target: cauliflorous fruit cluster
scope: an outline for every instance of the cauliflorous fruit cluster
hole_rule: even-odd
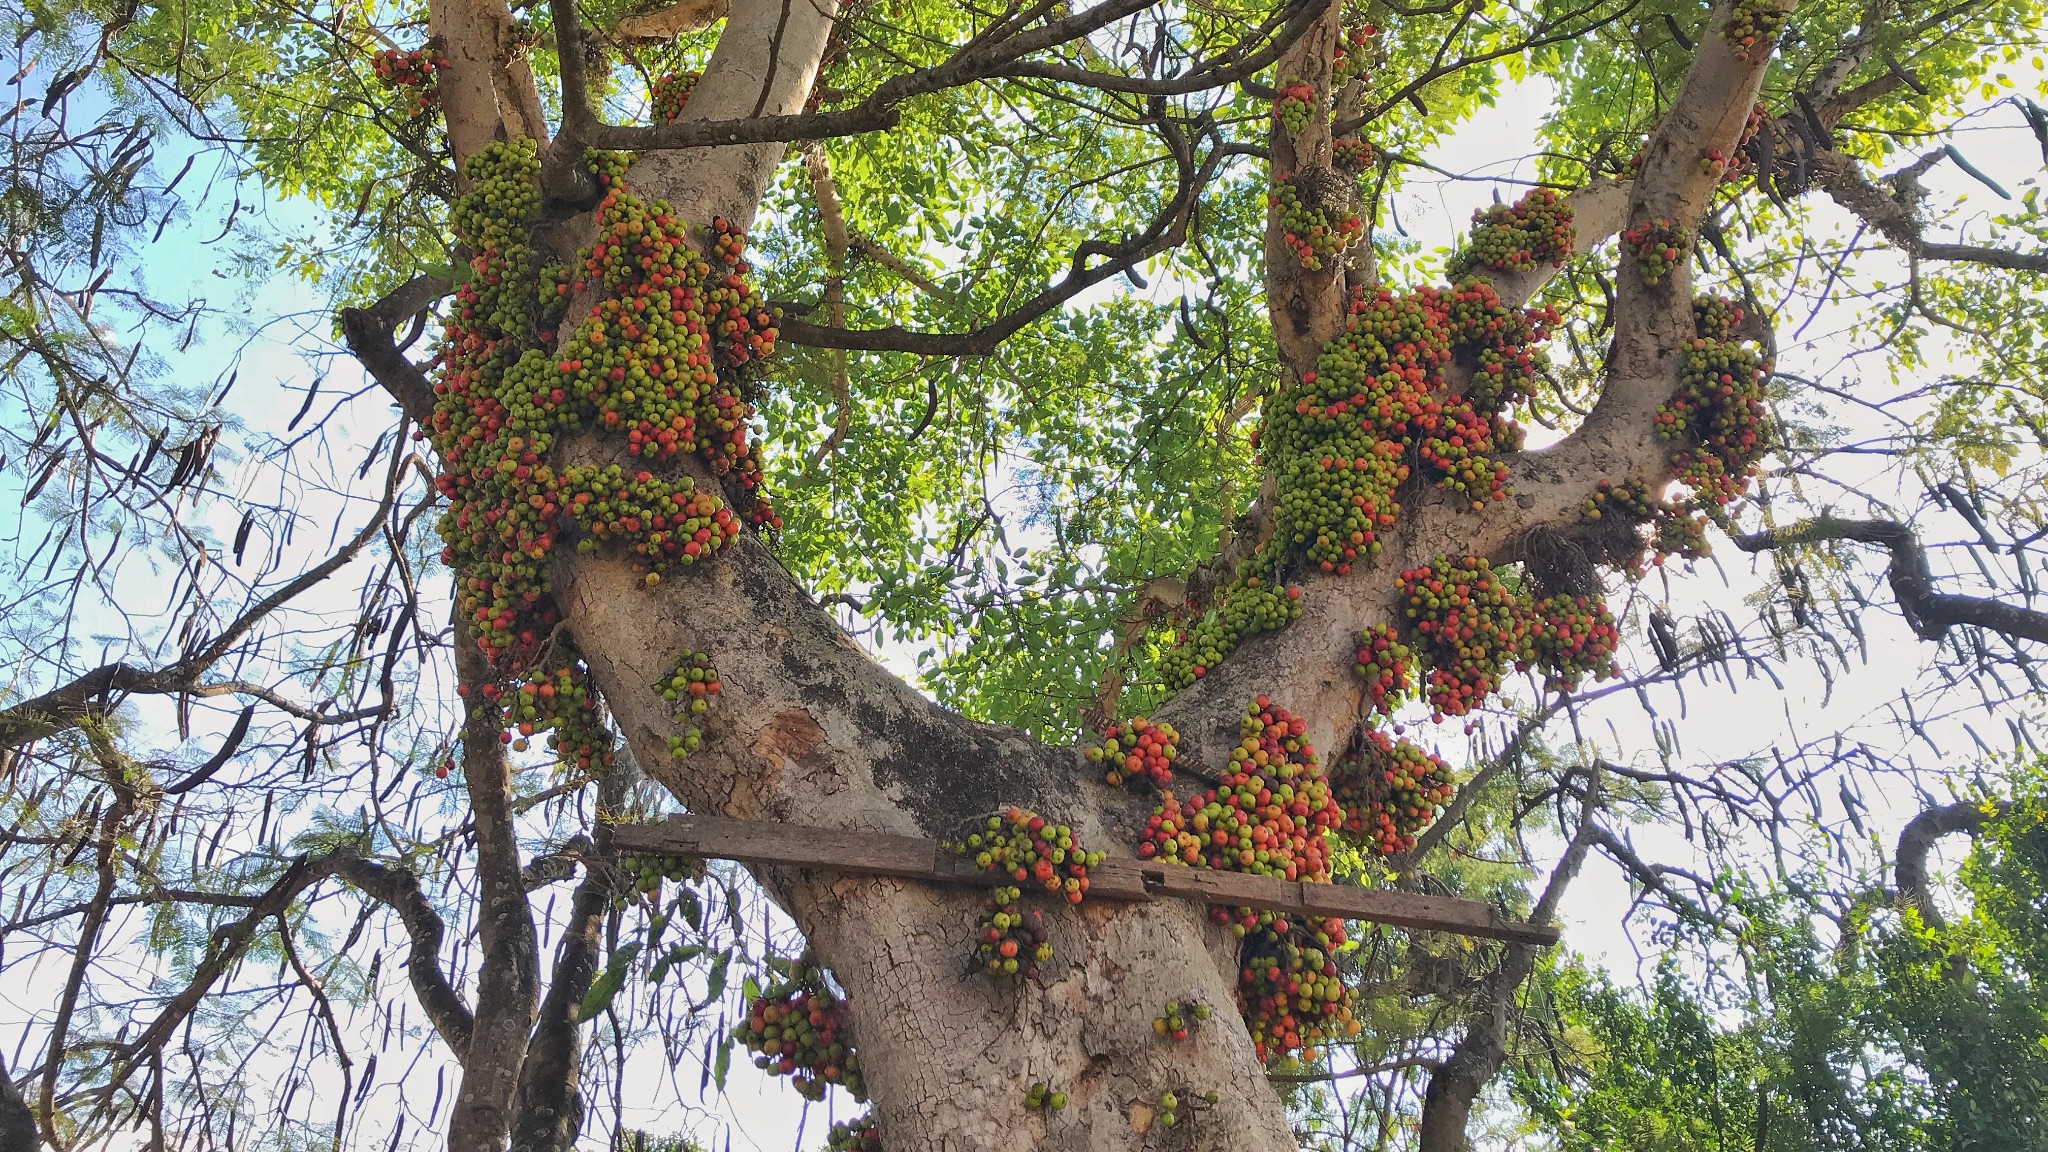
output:
[[[1338,42],[1333,57],[1332,92],[1340,92],[1351,83],[1365,78],[1368,66],[1368,49],[1372,40],[1378,33],[1376,26],[1370,23],[1360,23],[1349,26]]]
[[[1425,698],[1440,715],[1466,715],[1497,689],[1508,666],[1533,658],[1526,618],[1516,595],[1507,588],[1483,557],[1467,557],[1458,562],[1441,556],[1427,566],[1401,572],[1405,617],[1429,668],[1424,683]]]
[[[1282,628],[1301,614],[1299,587],[1283,586],[1259,574],[1257,559],[1240,567],[1238,577],[1216,594],[1214,605],[1176,630],[1175,643],[1160,655],[1159,666],[1167,686],[1178,691],[1203,676],[1249,636]]]
[[[1085,754],[1089,761],[1106,765],[1105,778],[1109,784],[1119,784],[1129,779],[1145,779],[1162,789],[1171,782],[1173,761],[1177,755],[1177,734],[1170,725],[1156,724],[1140,717],[1112,725],[1103,732],[1102,744],[1088,748]]]
[[[1217,786],[1181,804],[1167,791],[1149,821],[1139,855],[1293,880],[1327,880],[1330,874],[1326,832],[1342,824],[1343,814],[1332,799],[1311,745],[1305,738],[1306,722],[1260,695],[1247,710],[1229,770],[1219,780]]]
[[[1383,715],[1390,715],[1395,707],[1412,692],[1415,686],[1414,672],[1416,657],[1414,650],[1400,640],[1400,631],[1392,626],[1379,626],[1361,632],[1353,670],[1366,682],[1366,691],[1373,710]]]
[[[1620,238],[1623,250],[1635,259],[1643,279],[1652,285],[1661,282],[1665,275],[1683,259],[1690,246],[1690,240],[1682,228],[1668,219],[1660,217],[1625,230]]]
[[[693,71],[666,73],[655,77],[650,84],[650,100],[656,123],[670,123],[677,119],[687,103],[696,83],[700,78],[700,73]]]
[[[1553,687],[1572,689],[1585,674],[1604,679],[1612,674],[1612,658],[1620,638],[1602,597],[1558,595],[1534,602],[1525,589],[1509,587],[1482,557],[1466,557],[1458,562],[1440,556],[1428,566],[1401,572],[1405,617],[1428,672],[1424,682],[1424,696],[1439,715],[1466,716],[1497,689],[1508,667],[1541,669]]]
[[[1039,966],[1052,958],[1053,952],[1045,932],[1042,915],[1035,909],[1023,909],[1021,905],[1022,889],[1014,886],[998,886],[984,902],[977,926],[977,959],[987,973],[993,976],[1020,976],[1033,980],[1039,975]]]
[[[1550,688],[1575,691],[1582,676],[1605,679],[1614,675],[1613,656],[1620,646],[1620,636],[1603,598],[1558,594],[1537,600],[1530,612],[1529,638],[1534,663],[1546,671]]]
[[[1552,313],[1506,308],[1489,283],[1470,279],[1450,291],[1427,287],[1400,296],[1385,290],[1353,300],[1345,332],[1324,348],[1315,371],[1269,398],[1260,443],[1277,485],[1278,539],[1327,571],[1348,572],[1352,564],[1379,552],[1379,535],[1399,518],[1397,491],[1410,474],[1410,453],[1443,486],[1478,506],[1505,495],[1506,467],[1496,457],[1519,448],[1522,434],[1504,410],[1527,396],[1527,382],[1540,368],[1535,346],[1547,337]],[[1463,393],[1451,392],[1445,369],[1462,355],[1471,368],[1470,383]]]
[[[1332,141],[1332,164],[1337,170],[1352,174],[1360,174],[1374,166],[1378,160],[1377,149],[1368,141],[1359,137],[1341,137]]]
[[[639,853],[627,853],[621,857],[620,865],[631,885],[631,893],[619,893],[614,902],[619,909],[626,907],[633,897],[659,893],[664,880],[686,883],[702,879],[706,874],[706,862],[700,858]]]
[[[1068,1101],[1067,1095],[1064,1091],[1054,1089],[1044,1082],[1035,1082],[1026,1090],[1025,1105],[1028,1109],[1046,1109],[1057,1111],[1065,1108]]]
[[[600,771],[615,759],[614,740],[604,721],[599,702],[585,667],[578,663],[558,665],[544,672],[535,670],[509,689],[497,683],[486,683],[479,689],[485,700],[500,706],[504,722],[513,726],[500,737],[516,751],[526,751],[529,739],[539,731],[547,731],[547,746],[561,763],[582,772]]]
[[[708,654],[700,652],[685,652],[679,657],[674,669],[653,686],[664,699],[676,707],[678,714],[695,718],[709,711],[712,698],[720,692],[721,682]],[[667,738],[672,758],[681,759],[698,749],[702,739],[700,730],[693,724],[681,735],[672,734]]]
[[[1273,114],[1289,135],[1298,137],[1307,128],[1316,106],[1316,94],[1313,86],[1304,80],[1295,77],[1281,87],[1273,103]]]
[[[867,1115],[853,1121],[834,1123],[828,1132],[826,1146],[827,1152],[882,1152],[883,1145],[879,1133],[878,1123],[872,1115]]]
[[[1770,372],[1756,349],[1736,341],[1699,336],[1686,351],[1679,392],[1656,416],[1657,437],[1679,445],[1672,455],[1681,480],[1693,491],[1695,503],[1702,507],[1722,507],[1747,491],[1770,440],[1764,387]]]
[[[1331,771],[1331,789],[1346,814],[1343,832],[1377,855],[1387,856],[1413,848],[1416,834],[1433,823],[1455,792],[1454,778],[1448,763],[1404,738],[1393,737],[1374,728],[1364,731],[1365,742],[1355,754],[1341,758]]]
[[[1088,888],[1088,867],[1101,864],[1105,854],[1082,848],[1067,825],[1050,823],[1032,811],[1012,807],[1002,814],[987,817],[981,828],[946,846],[958,854],[970,857],[980,870],[1008,875],[1019,884],[1039,887],[1072,903],[1080,903]]]
[[[1696,335],[1709,340],[1724,340],[1732,337],[1746,317],[1745,309],[1737,302],[1726,297],[1702,295],[1693,300],[1693,317]]]
[[[1347,940],[1342,919],[1328,918],[1300,922],[1281,914],[1240,909],[1235,913],[1213,908],[1211,916],[1244,932],[1240,953],[1239,1002],[1258,1056],[1263,1061],[1293,1057],[1315,1060],[1322,1044],[1360,1034],[1362,1026],[1354,1014],[1355,990],[1344,982],[1334,957]]]
[[[1510,205],[1497,204],[1474,213],[1470,238],[1450,263],[1451,274],[1458,277],[1481,268],[1499,272],[1532,270],[1542,264],[1560,265],[1571,254],[1575,233],[1572,210],[1568,202],[1548,188],[1535,188]]]
[[[1789,18],[1791,6],[1782,0],[1740,0],[1723,26],[1721,34],[1740,60],[1751,61],[1769,54],[1774,48]]]
[[[458,607],[483,653],[503,679],[471,705],[527,709],[526,686],[535,688],[530,724],[554,729],[563,760],[586,767],[610,756],[586,671],[572,660],[539,670],[559,614],[551,594],[552,552],[571,538],[583,552],[616,546],[645,563],[648,581],[714,554],[743,530],[727,500],[675,471],[683,455],[696,454],[735,490],[749,521],[771,527],[778,523],[759,491],[759,458],[746,427],[753,410],[741,393],[774,346],[774,321],[746,281],[740,234],[715,220],[701,256],[689,245],[689,230],[665,203],[643,201],[624,185],[627,157],[591,152],[586,161],[604,193],[595,211],[597,237],[574,265],[545,266],[531,238],[540,205],[539,164],[533,139],[487,145],[466,163],[469,186],[450,214],[456,239],[472,255],[469,278],[458,288],[437,356],[434,416],[426,432],[441,460],[443,560],[456,570]],[[584,429],[619,437],[641,466],[556,464],[553,450],[565,435]],[[555,334],[572,301],[591,301],[559,348]]]
[[[1164,1128],[1172,1128],[1182,1122],[1181,1112],[1203,1111],[1216,1106],[1220,1100],[1220,1094],[1212,1088],[1198,1094],[1187,1088],[1164,1090],[1157,1099],[1155,1121]]]
[[[845,1003],[831,988],[822,970],[806,956],[793,965],[787,978],[766,989],[749,1004],[747,1016],[732,1035],[755,1055],[755,1066],[773,1075],[791,1076],[793,1086],[807,1099],[821,1100],[829,1084],[842,1084],[857,1101],[867,1099],[856,1053],[845,1033]]]
[[[450,66],[450,61],[436,51],[426,48],[407,51],[393,48],[378,50],[372,57],[372,71],[382,83],[406,93],[404,111],[409,119],[427,115],[438,106],[438,73]]]
[[[1644,482],[1632,480],[1617,484],[1603,477],[1582,507],[1582,518],[1591,524],[1617,518],[1628,524],[1650,524],[1648,547],[1625,552],[1609,549],[1608,558],[1619,565],[1632,579],[1641,577],[1649,566],[1661,566],[1668,555],[1676,554],[1688,559],[1702,558],[1709,554],[1705,517],[1652,496]]]
[[[1294,251],[1303,268],[1320,271],[1326,261],[1339,255],[1363,236],[1364,224],[1356,209],[1346,206],[1324,206],[1291,179],[1277,179],[1269,191],[1269,205],[1277,210],[1282,227],[1283,241]]]
[[[1156,1035],[1177,1041],[1187,1040],[1191,1027],[1190,1021],[1197,1025],[1209,1019],[1212,1012],[1207,1004],[1198,1000],[1169,1002],[1161,1015],[1153,1019],[1152,1026]]]

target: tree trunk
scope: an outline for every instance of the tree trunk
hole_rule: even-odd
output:
[[[1183,1120],[1195,1148],[1293,1149],[1285,1117],[1233,1009],[1236,947],[1195,908],[1177,901],[1047,911],[1055,957],[1036,984],[995,984],[973,970],[975,894],[897,881],[761,868],[755,870],[845,987],[862,1065],[891,1149],[1038,1147],[1121,1149],[1142,1147],[1160,1094],[1219,1092],[1219,1107]],[[1070,750],[1048,749],[1012,731],[969,722],[929,703],[860,652],[757,543],[747,538],[717,563],[648,591],[629,564],[587,557],[566,559],[557,568],[557,597],[620,726],[646,769],[695,812],[936,837],[1010,803],[1034,804],[1048,818],[1071,824],[1085,844],[1128,855],[1146,807],[1097,782]],[[682,730],[651,686],[683,650],[715,651],[724,692],[702,725],[706,743],[684,762],[670,761],[665,738]],[[1217,1012],[1183,1044],[1160,1040],[1149,1023],[1173,1000],[1201,1000]],[[1025,1088],[1040,1080],[1070,1096],[1065,1112],[1026,1114]]]

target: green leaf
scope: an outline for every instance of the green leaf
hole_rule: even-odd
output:
[[[614,951],[605,969],[593,983],[578,1006],[575,1018],[581,1022],[587,1022],[606,1009],[623,985],[633,962],[643,946],[638,939],[622,945]]]

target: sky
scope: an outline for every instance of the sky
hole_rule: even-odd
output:
[[[170,362],[170,370],[201,378],[240,374],[221,407],[253,430],[280,438],[315,376],[323,374],[322,395],[339,397],[365,384],[346,360],[332,358],[319,291],[286,274],[245,281],[197,225],[174,230],[151,254],[151,269],[166,295],[203,285],[216,302],[245,311],[245,323],[213,331]],[[1690,762],[1758,757],[1824,733],[1840,733],[1888,749],[1914,739],[1895,723],[1900,699],[1921,690],[1933,649],[1912,636],[1892,612],[1868,618],[1869,659],[1834,690],[1807,662],[1788,661],[1781,689],[1760,681],[1649,690],[1656,716],[1682,717],[1683,754]],[[1399,195],[1398,218],[1423,247],[1449,246],[1476,208],[1519,194],[1511,182],[1533,176],[1533,161],[1488,158],[1526,155],[1550,100],[1545,89],[1532,85],[1506,89],[1496,109],[1432,148],[1424,158],[1437,167],[1471,177],[1454,181],[1417,175]],[[844,1100],[806,1107],[786,1087],[736,1060],[728,1092],[704,1099],[701,1112],[675,1112],[655,1062],[640,1058],[626,1087],[626,1123],[656,1131],[684,1131],[713,1148],[776,1150],[819,1147],[829,1113],[845,1119],[857,1110]],[[375,403],[344,404],[312,460],[311,476],[288,481],[273,462],[256,455],[227,469],[222,481],[242,498],[291,507],[308,533],[346,533],[369,511],[350,476],[362,448],[384,430],[386,409]],[[1628,981],[1639,976],[1646,956],[1615,915],[1634,895],[1618,869],[1596,861],[1576,884],[1564,910],[1566,945]],[[1631,596],[1627,610],[1640,612],[1657,600],[1682,617],[1710,609],[1743,615],[1742,599],[1758,584],[1749,559],[1733,552],[1703,567],[1705,579],[1652,582]],[[2017,192],[2039,176],[2039,153],[2015,114],[1967,130],[1968,151],[1978,167]],[[1637,761],[1661,736],[1634,696],[1624,696],[1587,708],[1577,720],[1588,749]],[[18,1068],[22,1018],[45,1003],[53,974],[45,968],[29,984],[0,990],[0,1044]],[[1823,322],[1785,349],[1785,367],[1839,373],[1844,350]],[[1886,840],[1922,802],[1916,794],[1879,786],[1865,792],[1872,834]],[[1964,216],[1990,207],[1990,193],[1948,165],[1927,180],[1938,196],[1962,197]],[[1926,753],[1967,759],[1978,754],[1958,720],[1930,725]],[[116,598],[149,604],[160,592],[164,574],[136,564],[121,570]],[[1677,862],[1692,852],[1668,823],[1636,831],[1645,853]],[[418,1084],[453,1071],[437,1046],[412,1069],[405,1107],[423,1109]],[[363,1142],[401,1107],[398,1087],[388,1082],[372,1090]],[[254,202],[285,232],[310,218],[305,208],[261,197]],[[875,655],[913,681],[915,664],[909,649],[882,645]],[[210,526],[222,540],[235,534],[234,505],[221,501]],[[143,729],[165,738],[174,728],[162,709],[142,709]],[[1436,733],[1447,756],[1463,760],[1464,737],[1451,727]],[[1,479],[0,507],[15,506],[18,484],[11,473]],[[356,604],[339,594],[332,605],[307,609],[352,617]],[[225,720],[199,724],[196,743],[211,746]],[[350,1028],[375,1028],[374,1014],[345,1009]],[[1854,410],[1835,413],[1854,435],[1867,433]],[[1935,520],[1925,531],[1960,537],[1963,525]],[[363,567],[333,583],[337,592],[358,587]],[[678,1071],[686,1099],[697,1081],[694,1066]],[[80,632],[112,627],[112,620],[81,620]],[[1897,481],[1872,468],[1869,483],[1897,487]],[[387,953],[399,938],[386,927]]]

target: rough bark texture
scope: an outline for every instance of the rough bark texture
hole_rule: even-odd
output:
[[[35,1117],[23,1095],[7,1071],[4,1060],[0,1060],[0,1152],[33,1152],[38,1146],[38,1135]]]
[[[510,809],[511,769],[499,740],[500,729],[488,712],[475,708],[464,723],[463,776],[473,817],[479,909],[477,919],[481,959],[478,973],[476,1007],[462,1081],[451,1117],[449,1143],[452,1152],[495,1152],[503,1147],[512,1125],[514,1099],[535,1015],[539,986],[536,930],[523,885],[521,863]],[[458,621],[453,634],[459,680],[474,691],[489,678],[468,628]]]
[[[1235,952],[1195,909],[1176,901],[1134,906],[1091,906],[1048,918],[1056,955],[1038,986],[998,987],[969,972],[976,895],[919,885],[760,868],[757,872],[846,986],[863,1066],[892,1147],[911,1149],[1017,1147],[1128,1148],[1142,1144],[1151,1102],[1169,1088],[1219,1091],[1228,1128],[1187,1130],[1196,1147],[1292,1148],[1293,1141],[1241,1028],[1208,1027],[1188,1044],[1160,1044],[1149,1022],[1170,999],[1198,999],[1227,1008],[1234,990]],[[1009,803],[1028,803],[1110,852],[1130,852],[1138,809],[1084,772],[1072,751],[1047,748],[1009,730],[969,722],[932,705],[857,649],[761,547],[749,539],[731,557],[649,593],[628,564],[585,558],[558,567],[559,593],[571,630],[598,640],[584,651],[618,721],[648,770],[694,810],[812,825],[937,836]],[[723,688],[704,747],[679,766],[667,760],[666,736],[682,731],[650,686],[684,648],[717,652]],[[1035,1080],[1059,1086],[1072,1098],[1064,1113],[1026,1113],[1023,1090]]]
[[[450,62],[437,81],[446,115],[450,143],[455,157],[466,158],[494,140],[527,136],[545,144],[549,134],[534,81],[505,0],[430,0],[428,28]]]
[[[1293,1149],[1286,1119],[1242,1028],[1206,1027],[1190,1044],[1159,1044],[1149,1023],[1167,1001],[1196,998],[1226,1009],[1234,992],[1235,951],[1196,909],[1177,903],[1083,909],[1048,919],[1056,955],[1036,985],[998,986],[969,971],[976,895],[905,883],[759,868],[757,873],[846,987],[864,1071],[892,1149],[1121,1148],[1144,1145],[1159,1095],[1169,1089],[1219,1092],[1218,1123],[1183,1127],[1194,1148]],[[567,555],[557,563],[557,596],[569,625],[638,760],[692,810],[821,826],[941,836],[1005,804],[1024,803],[1075,826],[1085,842],[1128,854],[1142,812],[1083,772],[1076,755],[940,710],[859,650],[760,544],[748,538],[713,563],[649,591],[628,563]],[[830,28],[831,8],[799,3],[736,13],[684,111],[705,119],[797,112],[808,96]],[[646,154],[628,179],[696,223],[720,216],[746,224],[787,146],[776,143]],[[682,730],[651,686],[685,649],[716,653],[724,687],[701,749],[682,765],[669,761],[666,738]],[[1037,1080],[1066,1090],[1071,1104],[1059,1113],[1026,1110],[1024,1089]],[[608,446],[586,442],[579,451],[602,454]]]
[[[1940,928],[1946,921],[1933,901],[1928,870],[1928,858],[1936,842],[1950,835],[1965,833],[1975,836],[1986,822],[2009,807],[2004,801],[1990,807],[1976,802],[1960,802],[1924,810],[1913,818],[1901,832],[1896,853],[1895,881],[1900,900],[1916,908],[1926,923]]]

